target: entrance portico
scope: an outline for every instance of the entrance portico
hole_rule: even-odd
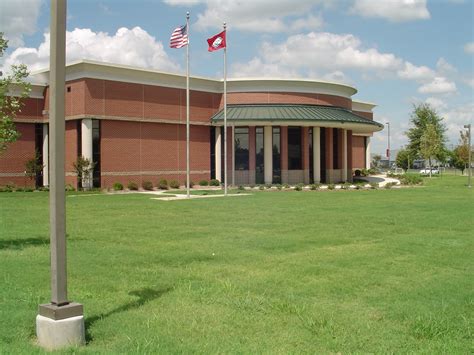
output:
[[[228,108],[227,118],[235,126],[234,141],[234,165],[227,167],[235,178],[235,185],[271,184],[326,183],[336,183],[352,181],[352,135],[354,131],[377,131],[381,125],[373,121],[356,115],[347,110],[331,107],[314,107],[310,105],[234,105]],[[221,123],[220,116],[222,111],[213,116],[213,122],[216,126],[216,152],[218,151]],[[279,108],[281,117],[266,119],[260,116],[262,111],[276,113]],[[222,165],[222,159],[215,159],[216,173]],[[306,117],[300,118],[291,111],[297,111]],[[252,115],[245,116],[247,109],[251,106]]]

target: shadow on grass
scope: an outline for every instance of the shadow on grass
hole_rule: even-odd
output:
[[[111,311],[87,318],[85,321],[86,338],[86,342],[89,343],[93,340],[90,330],[94,323],[98,321],[108,317],[114,314],[127,311],[132,309],[136,309],[153,300],[156,299],[169,292],[173,288],[167,288],[159,290],[155,290],[150,288],[144,288],[139,290],[129,292],[129,296],[130,295],[138,297],[138,299],[134,301],[130,302],[111,310]]]
[[[22,238],[24,239],[4,240],[0,240],[0,250],[12,249],[13,250],[19,250],[32,246],[42,246],[49,245],[50,241],[49,239],[41,238]]]

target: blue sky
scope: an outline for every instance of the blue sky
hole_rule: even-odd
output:
[[[413,104],[424,102],[431,104],[445,119],[450,144],[456,144],[463,125],[472,121],[474,113],[474,1],[466,0],[210,0],[167,0],[163,1],[143,0],[68,0],[68,61],[86,58],[174,72],[183,72],[185,50],[170,49],[168,45],[170,35],[174,28],[185,23],[186,10],[191,12],[190,46],[191,74],[218,78],[222,76],[222,53],[208,53],[205,39],[221,31],[223,21],[228,22],[228,63],[229,77],[292,77],[341,82],[355,86],[359,91],[354,99],[376,103],[375,118],[378,122],[391,122],[392,147],[397,148],[407,143],[404,133],[409,128],[409,119]],[[10,47],[0,66],[5,68],[16,62],[24,62],[33,70],[48,66],[49,46],[47,38],[49,23],[49,0],[3,0],[0,4],[0,28],[10,40]],[[374,135],[373,152],[384,153],[387,143],[386,131]]]

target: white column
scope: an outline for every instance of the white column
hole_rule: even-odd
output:
[[[366,160],[366,169],[370,169],[371,158],[370,157],[371,152],[370,143],[370,137],[366,137],[366,156],[365,154]]]
[[[347,180],[348,166],[347,147],[347,130],[345,129],[343,129],[343,156],[342,154],[343,159],[342,166],[343,164],[342,179],[345,183]]]
[[[81,144],[82,150],[81,154],[84,158],[89,159],[90,162],[93,162],[93,150],[92,127],[92,119],[83,119],[81,126]],[[93,177],[92,170],[88,177],[84,177],[82,183],[85,188],[92,188]]]
[[[43,186],[49,186],[49,124],[45,123],[44,125],[43,123],[43,138],[42,147],[43,167]]]
[[[264,129],[264,178],[265,184],[272,184],[273,171],[272,160],[273,156],[272,143],[272,126],[265,126]]]
[[[219,180],[219,182],[222,182],[221,169],[221,127],[219,126],[215,128],[215,179]]]
[[[320,156],[321,152],[320,135],[320,127],[313,127],[313,143],[312,141],[313,149],[313,177],[314,183],[320,183],[321,181],[321,161]]]

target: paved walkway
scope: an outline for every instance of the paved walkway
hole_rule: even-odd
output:
[[[156,195],[164,196],[162,197],[153,197],[150,199],[165,201],[187,200],[188,199],[186,194],[174,194],[166,190],[159,190],[155,191],[138,191],[137,193]],[[195,195],[191,194],[189,199],[193,199],[212,198],[226,197],[224,194],[208,195]],[[252,195],[247,193],[241,193],[237,194],[228,194],[227,197],[245,196]]]
[[[400,185],[400,181],[399,180],[394,178],[386,177],[386,175],[374,175],[370,176],[360,177],[361,180],[366,180],[370,183],[378,183],[379,185],[379,187],[383,187],[388,183],[394,182],[398,185]]]

